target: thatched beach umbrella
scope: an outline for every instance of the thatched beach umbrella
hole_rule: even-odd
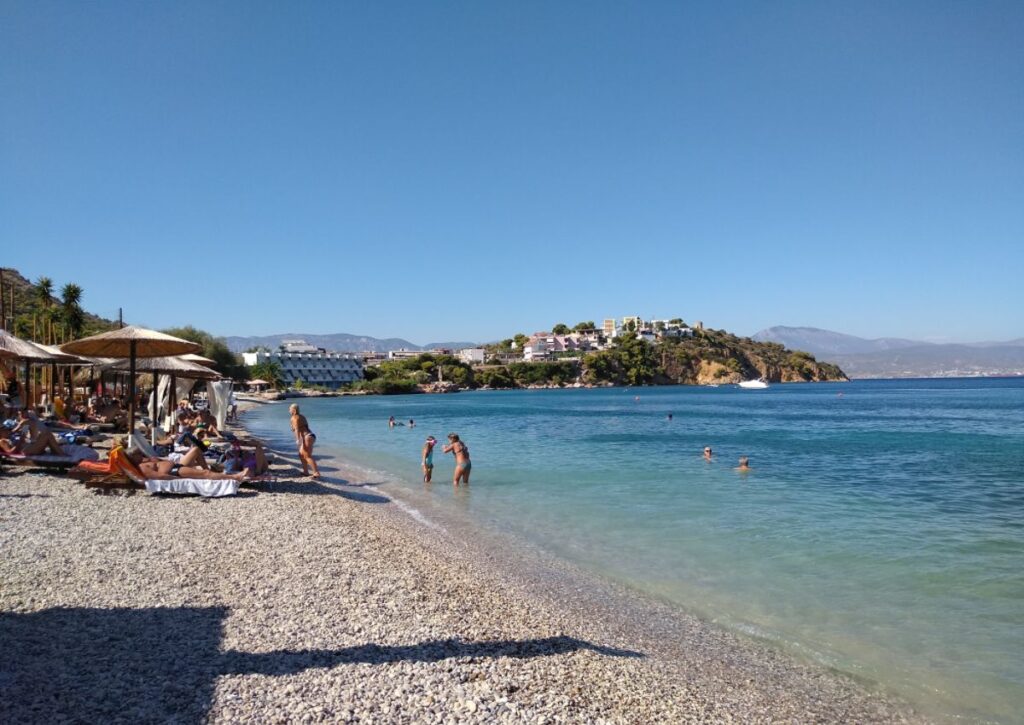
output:
[[[57,346],[34,343],[39,347],[53,356],[51,361],[50,390],[51,404],[55,394],[55,384],[57,376],[57,366],[70,366],[72,379],[71,386],[73,388],[74,367],[93,364],[90,360],[62,352]],[[63,372],[61,375],[61,384],[63,387]],[[71,392],[73,398],[73,389]]]
[[[135,375],[137,358],[149,358],[179,355],[196,352],[202,348],[198,344],[160,332],[135,326],[126,326],[122,328],[61,345],[61,350],[67,353],[99,357],[129,358],[130,395],[129,412],[129,433],[134,432],[135,412]]]
[[[136,372],[152,373],[154,377],[154,424],[151,428],[155,436],[155,425],[159,404],[157,397],[159,378],[160,374],[170,375],[171,400],[175,397],[177,377],[196,380],[218,380],[222,377],[214,371],[200,364],[183,359],[186,355],[181,357],[160,357],[139,359],[136,363]],[[122,360],[111,366],[112,370],[124,370],[129,361]]]
[[[180,356],[180,359],[190,362],[196,363],[208,367],[212,367],[217,365],[217,361],[201,355],[192,353]]]
[[[54,356],[38,345],[13,336],[5,330],[0,329],[0,348],[3,352],[3,356],[23,361],[25,365],[25,389],[23,397],[24,408],[29,406],[30,377],[31,375],[30,368],[33,363],[45,363],[53,361]]]

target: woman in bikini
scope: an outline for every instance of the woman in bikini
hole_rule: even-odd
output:
[[[468,448],[460,439],[458,435],[451,432],[448,436],[449,444],[444,446],[443,451],[445,454],[451,452],[455,455],[456,463],[453,480],[453,485],[458,486],[461,482],[468,485],[472,465],[470,459]]]
[[[295,435],[300,459],[302,463],[304,475],[310,475],[309,468],[313,470],[312,479],[319,479],[321,475],[312,453],[316,438],[309,428],[306,417],[300,414],[298,404],[292,404],[289,408],[291,415],[291,427]]]

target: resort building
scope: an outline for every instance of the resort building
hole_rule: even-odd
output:
[[[314,385],[335,389],[363,378],[363,362],[360,355],[349,353],[328,352],[321,348],[317,348],[302,341],[285,341],[276,352],[262,351],[242,353],[246,366],[272,362],[280,366],[283,380],[290,387],[300,380],[306,385]]]
[[[456,355],[461,361],[471,365],[479,364],[483,364],[485,360],[485,350],[482,348],[466,348],[458,351]]]

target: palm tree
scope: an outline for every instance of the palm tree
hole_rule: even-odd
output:
[[[38,279],[34,288],[34,294],[41,308],[42,327],[41,336],[44,344],[49,344],[49,336],[47,333],[49,319],[48,312],[52,304],[53,284],[52,280],[48,277],[43,276]]]
[[[78,284],[68,283],[61,289],[62,304],[61,317],[66,327],[70,339],[77,339],[81,334],[84,323],[84,315],[80,305],[82,289]]]

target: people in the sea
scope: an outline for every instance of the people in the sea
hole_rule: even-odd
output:
[[[389,417],[388,424],[389,429],[393,429],[394,428],[396,424],[396,420],[394,416],[393,415]]]
[[[673,413],[669,412],[667,415],[667,419],[668,421],[672,421],[673,419]]]
[[[313,472],[312,479],[319,479],[321,475],[313,455],[313,448],[317,439],[310,429],[306,417],[301,414],[298,404],[292,404],[289,408],[291,415],[291,427],[295,435],[304,475],[310,475],[310,468]]]
[[[416,425],[414,420],[412,419],[410,419],[408,425],[409,428],[414,428]]]
[[[711,446],[705,446],[703,452],[703,458],[708,461],[712,461],[713,452]]]
[[[436,440],[433,436],[428,436],[423,447],[421,454],[421,464],[423,472],[423,482],[430,483],[432,478],[433,464],[433,453]]]
[[[445,454],[450,452],[455,455],[456,463],[453,479],[453,484],[457,487],[460,483],[469,484],[470,474],[472,465],[470,459],[468,448],[456,433],[448,433],[449,444],[444,446],[443,451]]]
[[[752,470],[749,464],[749,458],[745,456],[739,458],[739,466],[734,470],[744,472]]]

